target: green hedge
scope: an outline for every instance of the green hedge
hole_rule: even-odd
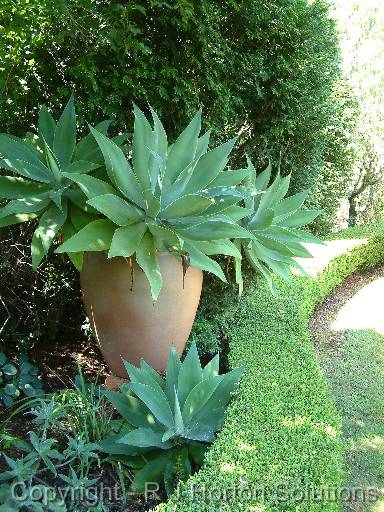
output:
[[[331,501],[301,500],[302,494],[313,489],[325,489],[338,488],[343,482],[343,444],[341,438],[341,421],[328,385],[320,369],[310,338],[307,326],[314,307],[350,274],[358,269],[373,266],[384,259],[384,225],[372,229],[367,242],[336,257],[327,268],[315,277],[297,277],[289,284],[279,282],[277,296],[273,297],[264,283],[254,284],[240,303],[240,307],[232,307],[233,318],[227,325],[229,340],[229,363],[231,367],[247,364],[247,372],[243,378],[237,395],[227,413],[224,429],[207,455],[203,469],[190,479],[170,501],[158,507],[157,511],[304,511],[335,511],[340,509],[337,500]],[[349,238],[357,238],[362,234],[358,231],[356,236],[349,230]]]

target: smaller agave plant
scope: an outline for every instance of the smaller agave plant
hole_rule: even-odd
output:
[[[167,492],[171,492],[178,481],[186,478],[202,464],[204,453],[215,438],[215,433],[222,428],[225,411],[234,389],[244,371],[244,367],[237,368],[225,374],[219,375],[219,355],[216,356],[202,369],[195,343],[193,343],[182,363],[173,347],[170,351],[165,380],[154,369],[142,360],[140,369],[124,361],[131,383],[120,386],[120,392],[106,390],[105,395],[125,420],[124,426],[121,432],[99,443],[100,449],[110,454],[112,460],[120,460],[137,471],[132,484],[134,490],[142,493],[145,489],[145,483],[164,480]]]
[[[248,166],[249,172],[239,189],[243,194],[245,207],[250,213],[239,222],[251,233],[253,238],[235,240],[235,244],[240,253],[244,253],[250,265],[266,279],[273,291],[273,273],[288,281],[292,274],[292,268],[296,268],[300,273],[305,274],[304,270],[295,257],[313,257],[303,244],[308,243],[322,244],[323,242],[309,232],[298,228],[309,225],[322,211],[301,208],[308,195],[308,191],[303,191],[286,198],[290,183],[290,175],[283,177],[278,173],[270,185],[272,169],[271,165],[258,175],[255,168],[248,157]],[[240,258],[235,258],[236,279],[241,294],[243,287],[243,283]]]
[[[45,107],[41,108],[38,123],[38,135],[29,132],[24,140],[9,134],[0,134],[0,168],[13,173],[8,176],[0,175],[0,198],[10,200],[0,211],[0,227],[21,223],[38,218],[39,224],[33,235],[31,247],[33,267],[37,268],[55,239],[61,231],[65,240],[89,222],[95,219],[98,212],[85,203],[86,197],[81,190],[73,189],[72,175],[86,175],[96,170],[102,170],[104,163],[102,154],[93,136],[89,134],[76,143],[76,115],[73,96],[71,96],[57,123]],[[103,121],[95,127],[102,133],[106,133],[111,121]],[[126,140],[126,136],[116,136],[114,143],[120,145]],[[69,255],[77,267],[81,266],[81,258]],[[104,193],[108,188],[104,188],[97,193]]]

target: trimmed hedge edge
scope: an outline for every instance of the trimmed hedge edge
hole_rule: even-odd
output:
[[[328,266],[314,277],[297,275],[290,283],[278,282],[278,294],[272,297],[265,283],[253,283],[247,294],[231,311],[231,321],[227,322],[230,342],[228,360],[230,367],[248,366],[238,391],[227,412],[224,428],[207,454],[203,468],[180,487],[170,499],[156,508],[156,512],[187,511],[251,511],[255,512],[274,511],[335,511],[340,509],[338,491],[343,481],[343,442],[341,436],[341,421],[329,385],[320,369],[308,331],[308,323],[315,306],[323,301],[328,294],[348,276],[357,270],[371,268],[384,259],[384,223],[362,233],[349,230],[347,236],[342,233],[332,238],[361,238],[362,234],[367,237],[363,243],[334,258]]]

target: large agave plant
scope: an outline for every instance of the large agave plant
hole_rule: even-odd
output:
[[[168,491],[172,490],[176,481],[188,477],[202,462],[203,456],[210,443],[215,440],[215,434],[222,426],[225,410],[233,391],[243,372],[244,367],[235,369],[225,375],[219,375],[219,359],[218,354],[202,369],[195,343],[193,343],[182,363],[173,347],[170,351],[165,380],[154,369],[142,361],[139,369],[124,361],[130,380],[129,384],[122,385],[120,392],[106,390],[105,394],[126,422],[121,432],[99,443],[99,447],[104,451],[111,454],[112,459],[117,459],[138,470],[131,485],[135,491],[144,491],[145,483],[164,480]]]
[[[288,191],[290,182],[290,175],[283,177],[278,173],[270,185],[272,169],[270,165],[258,175],[252,163],[248,157],[248,165],[249,173],[240,188],[244,196],[244,207],[252,213],[241,220],[242,226],[248,230],[252,235],[249,239],[237,240],[235,243],[239,251],[244,253],[251,266],[265,277],[273,290],[272,276],[275,274],[287,280],[292,276],[292,268],[298,269],[302,273],[306,273],[295,258],[300,257],[313,257],[303,244],[307,242],[314,243],[324,243],[309,232],[298,228],[310,224],[322,211],[301,208],[308,195],[307,190],[285,198]],[[240,257],[235,259],[236,277],[241,293],[243,286]]]
[[[39,217],[39,224],[33,236],[31,248],[33,266],[37,267],[48,251],[55,238],[61,231],[66,239],[91,220],[96,218],[95,213],[98,213],[85,203],[87,197],[79,190],[73,190],[72,175],[85,175],[100,168],[104,165],[102,153],[92,135],[88,135],[76,143],[76,116],[73,95],[68,102],[57,123],[45,107],[41,109],[38,122],[38,136],[29,132],[24,140],[8,134],[0,134],[0,167],[12,173],[8,176],[0,176],[0,198],[10,200],[0,211],[0,227],[24,222]],[[104,121],[97,125],[98,132],[105,133],[111,121]],[[116,144],[121,144],[126,138],[121,136],[114,140]],[[81,264],[78,257],[71,255],[74,262],[79,265]]]
[[[88,204],[106,217],[92,222],[62,245],[56,252],[107,251],[110,258],[117,256],[129,257],[135,255],[137,262],[148,277],[153,298],[157,299],[162,286],[162,278],[156,255],[156,251],[167,251],[179,257],[187,256],[190,265],[214,273],[225,282],[225,275],[218,263],[208,256],[219,254],[241,257],[240,253],[230,239],[252,238],[252,234],[237,222],[249,212],[236,204],[244,197],[237,187],[249,173],[249,169],[232,171],[225,170],[235,139],[208,151],[209,131],[200,137],[201,123],[201,112],[198,113],[173,144],[169,145],[166,133],[156,113],[152,109],[153,127],[140,109],[134,107],[135,120],[131,160],[129,161],[119,147],[97,129],[91,130],[104,156],[108,176],[113,188],[103,181],[80,173],[71,173],[71,179],[76,182],[89,199]]]

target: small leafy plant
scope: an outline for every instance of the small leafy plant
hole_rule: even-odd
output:
[[[122,385],[119,392],[108,390],[104,391],[107,397],[126,421],[127,425],[121,432],[99,443],[101,449],[138,470],[131,485],[135,491],[142,492],[145,488],[145,483],[164,480],[167,492],[171,492],[178,481],[186,479],[202,462],[205,452],[215,437],[215,433],[221,429],[223,423],[225,411],[234,389],[244,370],[244,366],[219,376],[219,356],[217,355],[202,369],[195,342],[191,347],[182,363],[173,347],[170,351],[165,379],[143,360],[139,369],[125,361],[125,366],[131,383]]]
[[[43,386],[41,381],[38,376],[39,370],[36,366],[30,363],[26,355],[20,355],[18,365],[15,365],[11,363],[3,352],[0,352],[0,400],[7,406],[11,406],[20,398],[24,396],[30,397],[42,393]]]
[[[42,512],[76,510],[81,511],[87,508],[81,503],[84,498],[82,491],[96,484],[100,478],[102,466],[107,466],[109,471],[113,468],[116,481],[120,484],[127,478],[117,463],[109,462],[106,455],[101,452],[95,442],[115,432],[116,422],[112,417],[113,409],[110,403],[103,396],[101,388],[94,383],[87,384],[80,371],[73,388],[60,390],[50,395],[39,396],[23,402],[7,419],[0,435],[0,451],[5,467],[0,476],[0,511],[28,510]],[[14,417],[23,413],[28,416],[30,428],[27,439],[22,439],[7,432],[6,428]],[[25,499],[16,499],[11,490],[15,483],[19,483]],[[41,502],[41,496],[53,496],[47,503]],[[101,502],[99,510],[109,510]],[[122,422],[117,419],[117,427],[120,428]],[[38,487],[42,493],[32,491]]]

